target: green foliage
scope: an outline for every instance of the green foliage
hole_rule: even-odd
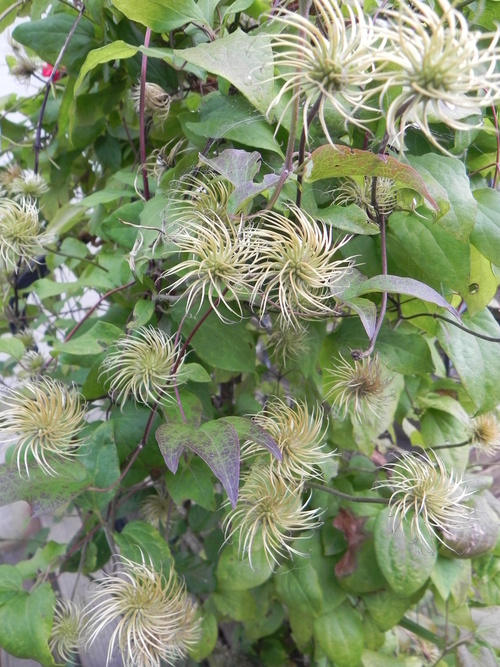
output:
[[[0,29],[4,31],[19,16],[7,62],[11,74],[36,86],[0,99],[0,365],[5,388],[0,398],[0,435],[6,455],[0,467],[0,510],[19,500],[29,505],[31,517],[73,515],[81,526],[69,543],[52,541],[45,530],[30,536],[16,565],[0,564],[0,647],[12,655],[52,667],[91,646],[106,624],[122,617],[115,639],[125,665],[151,667],[161,664],[346,667],[493,666],[500,657],[500,505],[494,479],[481,472],[500,452],[500,331],[497,300],[500,281],[500,180],[498,123],[500,47],[495,43],[500,3],[395,2],[316,0],[294,4],[264,0],[89,0],[86,4],[0,1]],[[56,583],[63,571],[93,578],[84,614],[76,607],[73,631],[63,624]],[[78,438],[64,431],[73,399],[86,418]],[[46,401],[31,389],[44,377],[69,391]],[[173,355],[159,371],[168,339]]]

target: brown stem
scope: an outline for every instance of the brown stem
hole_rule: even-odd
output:
[[[437,313],[420,313],[409,316],[404,316],[400,318],[404,320],[409,320],[414,319],[420,317],[430,317],[444,321],[450,324],[471,335],[486,341],[491,342],[500,343],[500,338],[488,336],[474,331],[462,325],[457,322]]]
[[[111,295],[134,285],[136,281],[134,280],[126,284],[112,289],[104,294],[85,315],[66,336],[64,342],[68,342],[70,340],[83,324],[92,314],[99,306],[101,303]]]
[[[45,85],[46,88],[40,111],[36,130],[34,148],[35,153],[34,166],[34,171],[37,175],[39,168],[39,157],[42,146],[41,143],[41,135],[43,119],[45,112],[48,98],[54,78],[56,75],[60,64],[71,39],[73,36],[85,10],[85,6],[83,3],[72,27],[70,30],[53,66],[52,71]]]
[[[353,496],[324,485],[308,481],[306,484],[307,488],[316,489],[322,491],[346,500],[351,502],[360,503],[364,503],[381,504],[388,505],[390,500],[381,498],[361,497]]]
[[[140,87],[139,113],[140,129],[140,155],[142,166],[143,185],[144,197],[146,201],[150,199],[150,195],[147,170],[146,165],[146,131],[145,108],[145,94],[146,84],[147,64],[148,58],[143,52],[142,57]],[[151,29],[147,28],[145,36],[144,45],[147,49],[149,45],[151,36]]]

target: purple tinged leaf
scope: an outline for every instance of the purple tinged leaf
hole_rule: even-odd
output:
[[[366,293],[375,292],[384,292],[404,294],[432,303],[444,308],[459,320],[460,318],[458,312],[435,290],[426,284],[411,278],[389,275],[379,275],[371,278],[360,284],[357,284],[353,290],[347,289],[342,295],[342,299],[348,300]]]
[[[238,435],[234,427],[224,419],[220,419],[204,424],[198,432],[199,436],[190,448],[204,460],[223,485],[233,508],[236,504],[238,496],[240,464],[240,447]]]
[[[376,327],[377,310],[375,304],[367,299],[353,297],[352,299],[342,301],[358,314],[367,335],[370,339],[374,336]]]
[[[203,436],[199,429],[193,427],[185,424],[173,423],[159,425],[155,435],[160,450],[167,466],[172,473],[176,473],[181,455],[186,447],[195,451],[194,447],[196,443],[205,439],[204,446],[210,446],[211,443],[208,438]]]
[[[335,177],[358,176],[385,177],[401,183],[422,195],[437,212],[440,208],[429,192],[424,181],[418,172],[410,166],[399,161],[392,156],[375,154],[370,151],[359,150],[339,145],[334,146],[324,145],[314,150],[306,167],[305,180],[311,182],[322,179]]]
[[[240,186],[252,182],[254,177],[259,171],[261,164],[261,155],[256,150],[250,153],[244,150],[232,149],[226,149],[218,156],[214,158],[208,158],[200,156],[202,161],[208,166],[227,179],[235,186]]]
[[[277,443],[265,429],[254,423],[251,419],[243,417],[234,417],[225,417],[219,420],[219,422],[225,422],[232,425],[236,431],[240,441],[249,440],[264,447],[279,460],[282,461],[282,454]]]
[[[41,469],[32,467],[29,478],[21,476],[17,468],[4,465],[0,466],[0,505],[5,505],[20,500],[24,500],[30,505],[32,517],[37,517],[51,512],[60,506],[72,500],[90,486],[92,481],[86,469],[79,461],[64,462],[56,462],[50,461],[58,474],[50,479],[50,484],[47,483],[48,477]]]

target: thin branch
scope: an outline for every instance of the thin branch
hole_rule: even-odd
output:
[[[316,489],[346,500],[350,502],[361,503],[381,504],[388,505],[390,500],[386,499],[380,498],[363,497],[353,496],[345,493],[324,485],[313,482],[306,482],[306,486],[312,489]]]
[[[177,359],[175,363],[172,368],[172,374],[175,374],[185,354],[186,350],[192,339],[204,322],[212,312],[216,309],[220,302],[222,297],[227,293],[228,289],[227,287],[223,292],[221,297],[217,299],[213,306],[211,304],[205,313],[193,329],[186,339],[180,351]],[[184,319],[183,319],[180,326],[182,326]]]
[[[376,195],[377,177],[374,177],[372,181],[372,201],[376,214],[380,229],[382,274],[387,275],[388,271],[387,256],[386,233],[386,226],[385,215],[379,211]],[[382,293],[380,310],[376,321],[375,330],[368,347],[365,351],[361,352],[356,350],[352,352],[353,358],[363,358],[371,355],[375,347],[377,339],[385,317],[387,307],[388,297],[387,291]]]
[[[277,185],[266,207],[266,210],[271,210],[276,202],[286,181],[293,170],[293,158],[298,122],[300,102],[300,82],[294,86],[293,94],[292,115],[284,165]],[[300,0],[299,5],[299,12],[306,18],[308,17],[311,0]],[[301,27],[299,30],[299,38],[304,36],[304,31]]]
[[[25,0],[17,0],[14,4],[9,7],[0,14],[0,22],[4,20],[8,15],[10,13],[19,7],[23,5]]]
[[[306,133],[318,111],[323,94],[321,92],[316,101],[309,111],[306,121],[306,125],[302,129],[299,146],[299,151],[297,165],[298,163],[297,183],[296,206],[300,208],[302,196],[302,185],[303,173],[301,169],[300,169],[303,164],[305,156],[306,137]]]
[[[140,156],[142,168],[143,184],[144,197],[146,201],[150,199],[150,195],[147,170],[146,165],[146,132],[145,109],[145,100],[146,78],[148,57],[143,52],[142,57],[140,87],[139,116],[140,128]],[[147,28],[145,36],[144,45],[147,49],[149,46],[151,35],[151,29]]]
[[[37,175],[39,168],[39,160],[40,152],[42,147],[41,142],[41,136],[43,120],[49,95],[53,81],[58,71],[58,69],[67,48],[85,11],[85,6],[83,3],[72,27],[70,30],[53,66],[52,71],[45,85],[46,88],[40,111],[36,130],[34,146],[35,155],[34,166],[34,171]]]
[[[437,313],[419,313],[409,316],[404,316],[400,319],[407,320],[414,319],[420,317],[430,317],[444,321],[450,324],[471,335],[486,341],[491,342],[500,343],[500,338],[488,336],[474,331],[462,325],[457,322]]]
[[[86,314],[75,326],[69,333],[65,338],[64,342],[68,342],[74,335],[88,318],[91,316],[104,300],[105,300],[111,295],[115,293],[128,288],[134,285],[136,281],[134,280],[126,284],[112,289],[104,294],[89,310]]]
[[[398,624],[402,627],[420,637],[432,643],[442,650],[445,650],[446,648],[444,640],[429,630],[423,627],[411,620],[405,617],[403,617]]]

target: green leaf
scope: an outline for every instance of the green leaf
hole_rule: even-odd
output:
[[[470,246],[455,237],[436,223],[419,215],[396,212],[391,215],[387,238],[387,247],[389,262],[389,270],[394,271],[390,264],[395,264],[403,275],[409,275],[442,293],[444,288],[458,292],[463,296],[468,293],[470,281]]]
[[[135,303],[133,314],[133,318],[131,322],[129,322],[127,328],[132,329],[146,325],[152,318],[155,312],[155,305],[150,299],[141,299]]]
[[[272,126],[266,121],[265,117],[251,106],[248,101],[241,97],[235,96],[223,96],[219,93],[209,96],[199,110],[195,120],[192,113],[186,113],[179,117],[180,122],[189,130],[199,136],[207,138],[232,140],[250,147],[271,151],[283,157],[283,153],[275,138]],[[241,135],[244,128],[244,136]]]
[[[440,556],[432,573],[431,579],[439,594],[443,600],[447,600],[451,594],[455,600],[459,600],[459,604],[464,604],[468,598],[468,594],[471,587],[471,560],[465,560],[444,558]]]
[[[473,620],[476,625],[476,630],[475,635],[488,643],[496,650],[500,650],[500,637],[497,629],[500,627],[500,606],[490,606],[492,607],[480,608],[471,608],[471,615]]]
[[[65,554],[67,548],[65,544],[60,544],[51,540],[41,548],[37,549],[33,557],[29,559],[16,564],[16,568],[18,572],[23,579],[35,579],[40,572],[48,573],[55,571],[60,564],[62,558]]]
[[[193,0],[142,0],[138,2],[135,0],[112,0],[113,5],[129,19],[137,22],[159,33],[165,32],[166,33],[181,27],[188,23],[195,21],[204,23],[205,19],[203,13]]]
[[[129,58],[135,55],[138,51],[138,47],[132,46],[121,40],[117,40],[102,47],[91,51],[87,56],[76,81],[74,91],[76,92],[83,82],[86,75],[94,68],[98,65],[114,60],[119,60]]]
[[[450,206],[448,211],[445,206],[441,211],[441,215],[437,218],[436,223],[461,242],[467,242],[474,226],[478,209],[477,204],[472,194],[469,180],[464,163],[458,159],[435,153],[430,153],[422,156],[413,156],[408,158],[410,163],[418,172],[429,187],[432,182],[437,184],[440,192],[444,191],[444,196],[449,200]]]
[[[275,579],[276,592],[279,598],[288,609],[303,616],[316,618],[322,613],[323,601],[323,596],[321,584],[319,577],[310,560],[306,559],[301,559],[295,563],[292,564],[286,563],[280,569]]]
[[[0,353],[5,353],[11,356],[16,359],[20,359],[24,353],[25,347],[23,343],[19,340],[15,338],[11,337],[4,337],[4,336],[0,338]]]
[[[486,412],[493,409],[500,403],[500,356],[498,352],[498,343],[486,341],[449,324],[439,321],[438,339],[445,352],[451,360],[472,402],[480,413]],[[462,321],[463,325],[474,332],[500,339],[500,327],[487,309],[472,318],[464,314]]]
[[[370,235],[376,235],[380,233],[379,227],[368,219],[367,215],[361,208],[354,204],[346,206],[331,205],[327,208],[321,209],[317,208],[314,212],[310,210],[309,205],[306,209],[315,219],[320,220],[336,228],[351,234]]]
[[[229,325],[223,322],[216,316],[212,314],[203,324],[192,339],[191,344],[200,358],[205,362],[218,369],[240,372],[255,372],[255,344],[252,334],[247,330],[245,322],[234,322]],[[205,310],[200,308],[200,312],[189,318],[184,322],[183,333],[186,336],[192,331],[204,314]],[[228,320],[230,314],[225,308],[218,307],[219,312]],[[216,346],[213,341],[217,341]]]
[[[377,626],[381,631],[386,632],[395,626],[403,618],[405,613],[413,604],[411,596],[404,597],[400,596],[389,590],[385,590],[366,595],[363,598],[368,609]]]
[[[50,478],[50,484],[47,483],[47,475],[40,469],[35,467],[30,471],[30,479],[20,476],[17,467],[0,466],[0,505],[6,505],[19,500],[25,500],[31,507],[31,516],[35,517],[49,513],[58,507],[70,501],[77,496],[91,484],[85,468],[79,461],[56,461],[50,460],[50,464],[57,471],[57,476]]]
[[[342,299],[356,297],[369,293],[376,292],[384,292],[402,294],[415,297],[424,301],[434,303],[446,309],[456,317],[459,318],[457,311],[437,292],[426,284],[414,279],[390,275],[378,275],[356,284],[351,288],[348,287],[340,296]]]
[[[92,432],[88,444],[82,452],[81,463],[85,466],[92,481],[92,486],[103,490],[113,485],[120,478],[120,467],[114,437],[114,423],[110,420],[97,425]],[[108,504],[117,491],[112,489],[106,493],[100,492],[87,492],[79,498],[78,504],[92,511],[96,511]]]
[[[203,406],[199,398],[184,388],[180,388],[179,393],[180,399],[183,409],[184,415],[184,419],[180,412],[177,404],[174,404],[170,401],[162,404],[162,409],[168,422],[175,423],[183,423],[196,428],[200,427],[203,411]]]
[[[471,245],[470,249],[471,255],[470,282],[468,291],[463,295],[466,303],[469,315],[474,316],[483,310],[491,301],[495,296],[499,282],[492,270],[490,261]]]
[[[468,428],[468,418],[466,414],[461,418],[440,409],[428,408],[421,418],[421,434],[426,447],[433,447],[466,442],[470,436]],[[446,468],[453,470],[456,475],[463,475],[466,469],[469,461],[470,446],[439,450],[439,455]]]
[[[338,667],[359,667],[364,645],[362,622],[358,612],[354,610],[349,602],[344,602],[342,605],[315,619],[314,624],[314,638],[329,659]]]
[[[126,524],[126,525],[120,533],[114,533],[113,536],[123,556],[135,562],[141,563],[144,559],[147,565],[150,561],[157,572],[164,572],[168,577],[168,572],[173,563],[173,558],[168,545],[162,535],[151,525],[143,521],[133,521]]]
[[[408,597],[420,589],[430,577],[437,559],[437,550],[428,548],[416,541],[410,532],[410,523],[403,520],[397,521],[391,515],[390,508],[386,508],[377,516],[374,535],[376,556],[378,564],[393,591],[399,595]],[[419,519],[420,529],[423,533],[427,542],[431,545],[435,543],[435,538],[427,529],[424,522]]]
[[[55,63],[58,56],[67,38],[75,23],[76,15],[72,14],[59,13],[49,15],[46,19],[26,22],[22,23],[15,28],[12,35],[15,40],[35,51],[41,59],[49,63]],[[90,20],[82,17],[73,33],[65,49],[62,63],[70,73],[77,74],[87,54],[99,45],[95,37],[94,26]]]
[[[401,162],[390,156],[384,155],[379,155],[369,151],[360,150],[338,145],[325,145],[318,148],[312,153],[309,161],[306,166],[305,177],[306,182],[312,182],[322,179],[337,177],[356,176],[365,176],[389,178],[406,186],[418,192],[438,211],[438,206],[429,193],[420,175],[410,166]]]
[[[53,351],[54,355],[62,353],[76,355],[96,355],[101,353],[107,349],[109,345],[123,335],[123,330],[112,324],[105,322],[99,320],[87,331],[79,336],[76,336],[67,342],[63,342],[57,341],[54,345]]]
[[[199,383],[208,383],[212,381],[212,379],[205,369],[200,364],[194,363],[187,363],[182,366],[182,378],[192,382]]]
[[[210,470],[202,459],[198,457],[191,457],[186,463],[181,459],[179,468],[175,474],[169,471],[166,474],[166,485],[168,492],[172,499],[180,507],[185,500],[190,500],[205,509],[212,512],[216,509],[213,478]]]
[[[232,33],[220,39],[183,50],[174,50],[175,54],[191,63],[226,79],[238,89],[250,102],[256,109],[265,114],[273,98],[273,56],[269,36],[261,34],[256,36],[250,36],[238,29]],[[134,0],[126,0],[131,4],[138,5]]]
[[[408,663],[405,658],[395,658],[380,652],[376,652],[369,650],[364,650],[362,657],[362,667],[408,667]]]
[[[188,651],[190,658],[199,664],[211,653],[215,647],[218,636],[218,626],[216,617],[211,613],[206,613],[202,612],[201,627],[201,635],[197,642],[189,647]]]
[[[476,221],[471,233],[470,238],[471,243],[490,261],[495,264],[499,264],[500,252],[500,193],[491,188],[473,190],[473,195],[478,205],[478,209]]]
[[[222,589],[212,594],[212,598],[219,613],[233,620],[241,622],[248,621],[256,617],[257,611],[257,606],[254,598],[250,590],[228,590]]]
[[[34,659],[44,667],[56,667],[48,643],[52,627],[54,610],[56,601],[54,591],[49,583],[42,583],[30,593],[23,591],[18,594],[0,607],[0,645],[9,653],[17,658]]]
[[[378,350],[383,351],[383,359],[384,363],[391,371],[405,375],[416,373],[422,374],[429,373],[433,373],[435,369],[430,349],[426,341],[421,335],[405,332],[403,329],[393,330],[383,326],[378,336],[376,345]]]
[[[221,552],[217,567],[217,579],[221,588],[227,591],[242,591],[259,586],[266,581],[272,575],[272,570],[271,566],[268,562],[264,549],[252,551],[252,567],[247,558],[243,559],[239,557],[237,549],[231,545],[226,545]]]
[[[17,567],[9,564],[0,564],[0,605],[3,605],[18,594],[18,593],[23,591],[23,577]]]

